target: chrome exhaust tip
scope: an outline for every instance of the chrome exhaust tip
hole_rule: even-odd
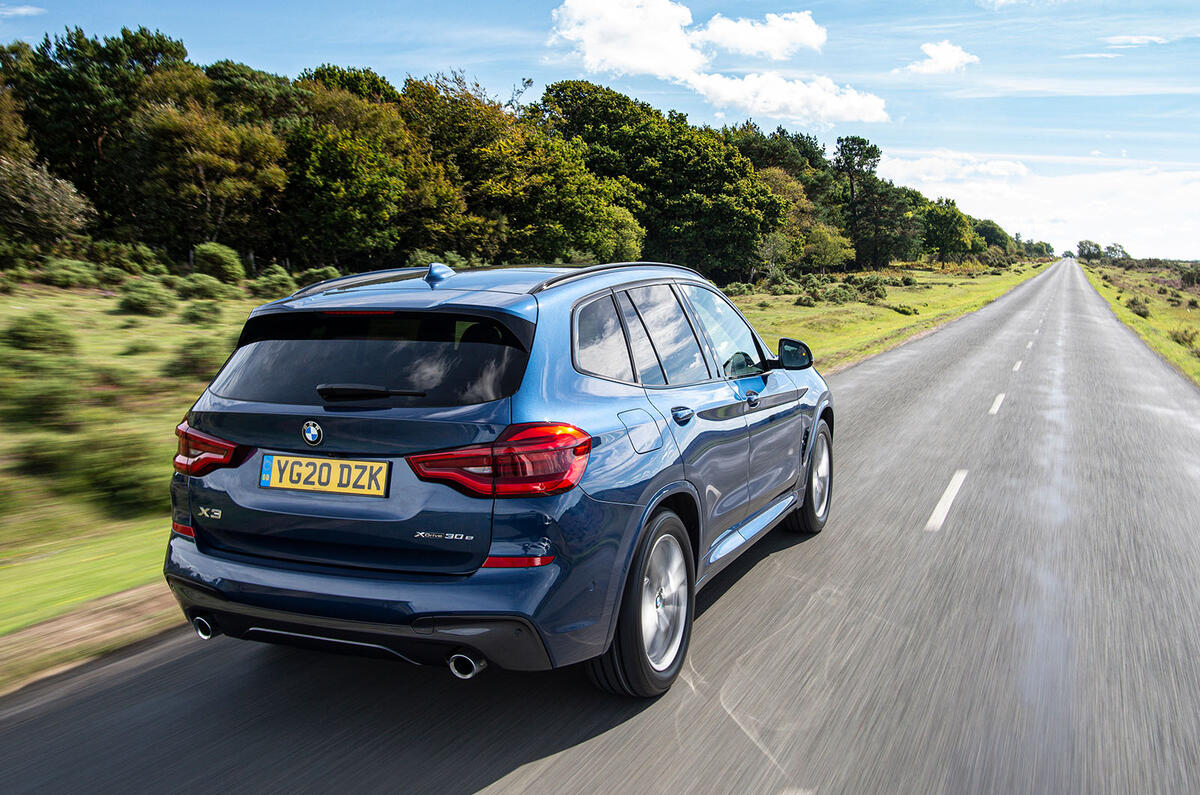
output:
[[[487,667],[487,660],[481,657],[476,657],[472,652],[458,652],[447,658],[448,667],[454,676],[462,680],[472,679]]]
[[[208,640],[218,633],[210,622],[205,618],[201,616],[197,616],[192,620],[192,625],[198,637],[203,640]]]

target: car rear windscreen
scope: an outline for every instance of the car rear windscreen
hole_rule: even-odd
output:
[[[483,403],[512,395],[519,387],[527,361],[532,325],[514,318],[511,325],[490,317],[460,314],[391,312],[374,314],[303,313],[262,315],[248,320],[237,349],[209,387],[214,394],[231,399],[275,403],[392,406],[456,406]],[[331,385],[364,385],[407,394],[345,399],[321,397],[318,387],[329,396]]]

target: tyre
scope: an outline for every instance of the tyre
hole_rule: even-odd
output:
[[[832,498],[833,472],[832,439],[828,426],[824,420],[820,420],[814,433],[812,455],[808,473],[803,504],[789,514],[781,524],[787,531],[805,534],[816,534],[821,532],[827,522]]]
[[[645,698],[657,697],[669,689],[681,670],[689,646],[694,608],[695,574],[693,554],[685,525],[675,513],[664,509],[652,518],[639,544],[620,604],[616,629],[609,649],[601,656],[586,663],[589,676],[598,687],[616,694]]]

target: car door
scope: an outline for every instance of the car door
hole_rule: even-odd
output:
[[[747,484],[750,447],[742,403],[727,379],[713,372],[707,356],[674,290],[667,283],[628,288],[617,293],[641,379],[651,402],[667,420],[683,460],[686,476],[699,492],[702,512],[701,561],[711,545],[724,531],[746,518]]]
[[[804,416],[799,399],[802,393],[786,371],[768,366],[769,360],[756,335],[738,311],[719,293],[702,285],[682,283],[678,286],[710,344],[719,368],[744,406],[749,438],[747,515],[755,514],[795,487],[800,473],[800,452],[805,433]]]

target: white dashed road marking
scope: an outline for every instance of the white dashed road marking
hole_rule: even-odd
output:
[[[947,487],[924,528],[926,532],[935,532],[940,530],[957,495],[968,473],[968,470],[957,470],[952,477]]]
[[[988,414],[993,416],[997,414],[1005,397],[1005,393],[999,393],[996,397],[988,413]]]
[[[1018,360],[1013,366],[1012,370],[1015,372],[1019,370],[1022,364],[1022,360]]]

